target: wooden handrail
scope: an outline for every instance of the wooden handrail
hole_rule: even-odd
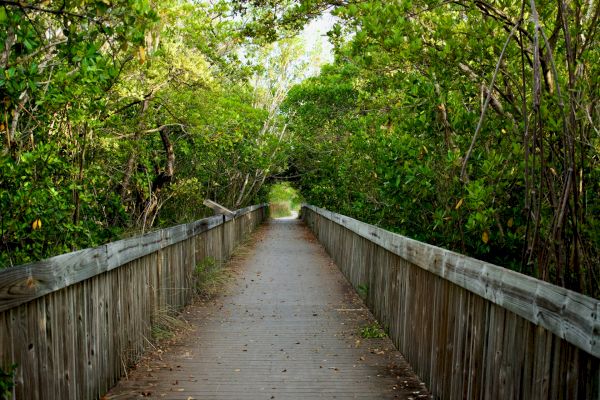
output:
[[[0,312],[10,309],[47,294],[53,292],[111,270],[134,260],[145,256],[158,250],[182,241],[214,228],[228,221],[244,215],[266,206],[261,204],[244,208],[237,211],[232,215],[223,216],[219,215],[155,231],[141,236],[120,240],[96,247],[56,256],[48,259],[23,265],[0,270]]]
[[[511,270],[403,236],[340,214],[310,205],[302,206],[338,224],[417,266],[484,298],[489,301],[511,311],[529,321],[548,330],[561,338],[594,356],[600,358],[600,301],[573,291],[534,278]]]

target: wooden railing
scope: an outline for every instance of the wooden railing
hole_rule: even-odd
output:
[[[156,314],[179,309],[190,302],[193,291],[193,273],[196,265],[208,259],[225,261],[243,238],[262,222],[266,215],[265,204],[236,211],[234,216],[217,216],[88,249],[62,255],[43,261],[0,271],[0,365],[5,371],[16,363],[14,397],[18,399],[98,399],[124,374],[126,367],[137,360],[148,343]]]
[[[394,342],[436,398],[451,399],[600,399],[600,301],[504,268],[410,239],[348,217],[311,206],[303,206],[302,216],[354,287],[368,290],[366,302]]]

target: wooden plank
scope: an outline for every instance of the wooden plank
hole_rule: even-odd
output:
[[[189,224],[183,224],[167,228],[162,231],[162,246],[163,248],[174,245],[192,236],[193,229],[188,229]]]
[[[13,365],[15,358],[13,353],[12,338],[12,333],[10,317],[10,311],[6,311],[4,312],[0,312],[0,366],[4,371],[8,371],[10,366]]]
[[[600,301],[510,270],[396,234],[351,218],[312,206],[306,205],[304,207],[337,224],[341,225],[372,242],[418,266],[476,294],[546,329],[596,357],[600,357]]]
[[[20,305],[49,293],[91,277],[101,272],[106,264],[106,253],[104,247],[99,247],[57,256],[43,261],[10,268],[0,271],[0,312]]]
[[[457,339],[456,335],[458,312],[458,303],[454,301],[457,295],[459,288],[446,282],[447,288],[446,308],[447,318],[444,335],[440,338],[443,351],[443,362],[444,362],[442,375],[435,378],[442,380],[439,393],[451,393],[451,389],[453,378],[453,360],[456,351],[455,344]],[[420,274],[426,274],[426,271],[421,271]]]
[[[561,364],[561,359],[562,355],[561,352],[562,348],[561,343],[563,341],[554,335],[552,335],[552,359],[550,362],[551,367],[550,386],[549,398],[556,399],[561,399],[561,388],[565,387],[564,376],[563,372],[565,367]]]
[[[47,294],[64,288],[125,264],[130,261],[152,253],[162,248],[182,241],[223,224],[223,219],[212,217],[190,223],[152,232],[142,236],[117,241],[99,247],[86,249],[54,257],[41,261],[5,269],[0,272],[0,312],[10,309]],[[242,209],[235,212],[236,217],[262,210],[267,205],[261,204]]]
[[[534,389],[532,395],[532,400],[541,399],[539,400],[546,398],[543,393],[548,378],[545,373],[545,367],[546,363],[545,360],[547,356],[546,350],[548,338],[547,332],[541,327],[537,326],[534,332],[534,345],[533,372],[533,380],[532,385]]]
[[[462,363],[463,367],[462,374],[462,390],[460,394],[460,398],[467,398],[470,385],[471,369],[472,365],[471,363],[474,356],[472,349],[475,313],[474,312],[475,296],[471,293],[467,292],[466,308],[465,312],[466,316],[465,328],[464,347]]]
[[[456,288],[454,299],[456,314],[456,325],[454,331],[453,351],[452,360],[452,374],[453,378],[451,381],[450,392],[453,398],[462,398],[463,388],[463,365],[465,349],[465,342],[467,338],[467,328],[468,330],[467,319],[468,314],[467,305],[467,297],[468,292],[461,288],[455,285],[451,285]]]
[[[207,199],[205,199],[202,204],[212,209],[215,214],[224,215],[234,215],[234,212],[219,204],[211,200]]]
[[[156,251],[166,246],[166,239],[164,231],[168,229],[152,232],[141,236],[125,239],[110,243],[106,245],[107,261],[107,270],[111,270],[139,258]]]
[[[75,307],[76,319],[76,340],[77,354],[76,359],[78,390],[80,398],[91,398],[90,392],[92,385],[91,383],[92,379],[89,374],[88,367],[89,360],[88,357],[88,333],[90,330],[87,317],[89,296],[89,280],[77,284],[75,293],[76,299]]]
[[[514,322],[514,334],[511,335],[511,341],[510,350],[513,355],[512,360],[513,364],[512,371],[513,371],[511,379],[512,391],[511,397],[517,399],[521,398],[522,388],[522,375],[525,368],[525,363],[527,348],[527,341],[523,334],[527,332],[531,323],[518,316],[513,313],[509,313],[513,316]],[[566,344],[566,342],[562,340],[560,341]],[[567,345],[573,347],[570,343]]]
[[[98,391],[99,383],[100,368],[99,359],[99,332],[100,328],[99,297],[99,288],[101,277],[96,276],[88,281],[88,287],[89,291],[87,294],[88,298],[87,305],[87,325],[88,329],[87,336],[87,353],[88,363],[87,368],[90,379],[90,398],[98,398],[103,394]]]
[[[194,236],[197,236],[214,228],[222,224],[223,220],[222,216],[215,216],[207,218],[197,221],[193,222],[188,225],[193,237]]]
[[[23,346],[21,354],[23,355],[24,380],[24,384],[28,386],[28,397],[31,399],[41,399],[43,395],[41,385],[41,379],[39,367],[40,360],[39,338],[39,332],[37,323],[39,303],[39,298],[29,303],[20,307],[21,311],[22,324],[21,324],[23,339]]]
[[[474,296],[473,301],[474,302],[473,311],[474,318],[473,321],[472,340],[470,346],[470,351],[472,355],[470,362],[470,370],[468,394],[467,398],[476,399],[483,398],[484,387],[485,371],[483,367],[484,363],[486,336],[486,326],[491,304],[478,296]]]
[[[430,354],[431,376],[442,376],[444,363],[443,345],[442,344],[447,334],[447,320],[448,314],[446,311],[447,303],[445,302],[446,290],[448,285],[442,280],[437,280],[434,292],[434,298],[432,299],[434,324],[432,342],[430,348]],[[430,383],[429,389],[434,393],[439,393],[442,389],[442,380],[434,379],[427,379]]]
[[[73,288],[68,288],[63,291],[65,295],[64,302],[62,306],[66,322],[62,334],[64,338],[63,346],[63,350],[66,354],[64,368],[65,376],[67,380],[68,392],[68,398],[76,398],[78,395],[78,390],[76,357],[77,353],[76,342],[76,325],[74,292]]]
[[[493,392],[495,396],[499,396],[499,398],[505,398],[504,396],[500,396],[502,384],[502,380],[505,379],[505,371],[503,371],[503,367],[505,360],[505,355],[502,351],[504,344],[505,334],[504,336],[505,328],[506,309],[499,307],[497,307],[495,320],[493,322],[495,340],[494,347],[492,350],[493,354],[493,365],[492,370],[497,372],[496,373],[493,380]]]
[[[40,379],[40,388],[44,391],[43,398],[50,400],[55,398],[54,381],[52,378],[51,351],[51,345],[49,340],[48,331],[50,320],[49,316],[48,301],[49,300],[46,296],[35,301],[37,305],[37,319],[34,324],[34,329],[37,329],[38,333],[38,342],[37,346],[38,358],[38,364]]]
[[[499,397],[505,399],[514,399],[517,395],[514,390],[515,379],[514,369],[514,365],[519,358],[518,347],[516,343],[516,321],[521,318],[510,312],[506,312],[505,315],[503,335],[503,345],[501,350],[502,354],[502,359],[499,376],[499,388],[497,392]]]
[[[51,377],[54,381],[55,390],[54,395],[56,399],[66,398],[66,393],[63,375],[63,359],[66,355],[62,350],[62,338],[61,333],[63,326],[64,314],[62,311],[62,305],[63,291],[58,291],[45,296],[49,303],[49,312],[50,318],[48,335],[50,343],[50,353],[52,372]]]
[[[19,363],[15,378],[17,398],[63,399],[68,398],[100,398],[124,371],[123,365],[138,358],[144,347],[144,335],[149,336],[152,316],[159,301],[165,306],[181,307],[188,301],[191,273],[196,264],[196,257],[208,249],[216,259],[223,252],[229,253],[243,237],[244,230],[250,230],[263,220],[264,205],[239,210],[237,218],[225,219],[230,226],[223,239],[215,228],[223,225],[223,218],[209,218],[163,231],[156,231],[138,238],[133,238],[52,258],[41,262],[13,268],[0,272],[0,306],[6,310],[0,312],[0,363]]]

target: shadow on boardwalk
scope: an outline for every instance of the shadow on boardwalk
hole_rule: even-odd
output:
[[[337,399],[429,399],[428,392],[388,339],[363,339],[359,333],[361,328],[374,323],[373,318],[324,250],[299,220],[272,220],[254,234],[252,250],[239,262],[238,273],[223,295],[208,304],[193,305],[186,310],[186,318],[192,327],[163,351],[155,352],[145,359],[107,395],[106,399],[144,398],[157,399],[304,399],[322,398]]]

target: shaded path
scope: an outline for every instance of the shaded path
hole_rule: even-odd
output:
[[[107,398],[209,399],[311,399],[315,398],[342,399],[409,399],[428,398],[424,387],[388,339],[364,339],[359,336],[359,329],[374,322],[372,317],[339,271],[309,231],[297,220],[275,220],[262,227],[256,235],[254,248],[242,263],[241,272],[225,294],[208,306],[191,306],[189,319],[194,329],[168,351],[142,364],[108,394]]]

